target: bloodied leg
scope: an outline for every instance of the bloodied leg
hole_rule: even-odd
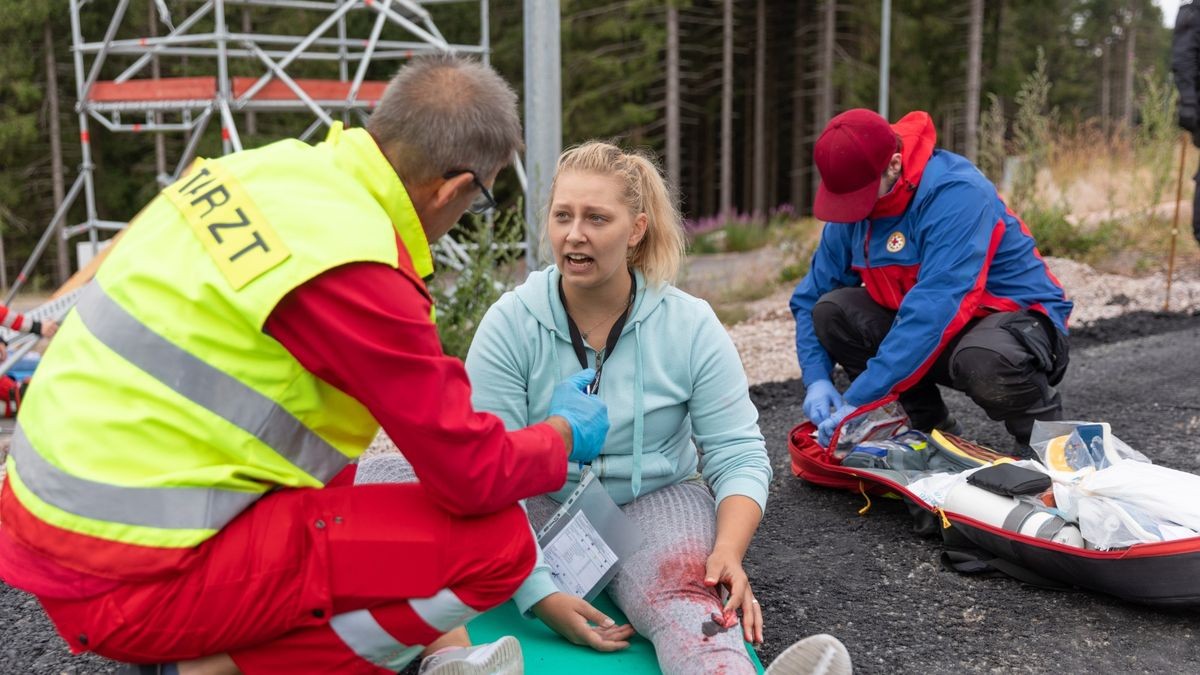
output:
[[[712,621],[714,612],[720,617],[722,602],[715,589],[704,586],[705,562],[714,545],[716,530],[716,504],[707,486],[701,481],[688,481],[657,490],[621,507],[648,535],[642,549],[625,563],[609,587],[608,592],[638,632],[653,642],[661,670],[667,674],[697,672],[697,664],[702,664],[705,673],[751,673],[756,672],[744,646],[740,624],[726,628]]]

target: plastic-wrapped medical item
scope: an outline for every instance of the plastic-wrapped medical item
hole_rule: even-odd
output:
[[[1031,444],[1054,478],[1054,494],[1056,505],[1068,519],[1075,520],[1089,546],[1103,550],[1128,547],[1133,545],[1200,536],[1200,476],[1155,465],[1147,458],[1112,434],[1107,423],[1073,422],[1036,422]]]
[[[888,439],[909,429],[909,419],[898,402],[894,401],[847,420],[841,426],[833,453],[839,460],[844,458],[858,445],[867,441]]]
[[[1109,423],[1069,421],[1054,422],[1036,421],[1031,437],[1031,446],[1046,467],[1054,471],[1067,473],[1088,469],[1100,470],[1124,461],[1132,461],[1150,463],[1150,460],[1112,434]]]
[[[1077,487],[1084,496],[1104,497],[1142,510],[1158,520],[1181,525],[1192,530],[1200,531],[1200,476],[1152,464],[1137,462],[1126,462],[1083,476],[1079,481]]]
[[[910,430],[888,439],[865,440],[854,446],[842,460],[841,465],[849,467],[900,470],[926,470],[928,463],[928,438],[920,431]]]
[[[1086,496],[1079,499],[1075,506],[1080,530],[1089,547],[1101,550],[1125,548],[1138,544],[1195,537],[1198,533],[1190,529],[1153,516],[1131,504],[1098,496]]]

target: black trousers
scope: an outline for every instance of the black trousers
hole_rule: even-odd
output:
[[[1058,420],[1062,418],[1061,398],[1052,386],[1062,379],[1068,360],[1068,341],[1043,314],[1026,310],[993,314],[972,321],[945,347],[921,381],[898,396],[914,427],[926,432],[946,420],[950,414],[937,387],[941,384],[966,393],[992,420],[1002,421],[1020,446],[1028,446],[1034,420]],[[821,345],[853,380],[865,370],[868,359],[874,357],[892,325],[897,313],[874,303],[865,288],[839,288],[822,296],[813,309],[814,328]]]
[[[1195,238],[1200,244],[1200,169],[1193,177],[1196,187],[1196,191],[1194,198],[1192,219],[1193,233]]]

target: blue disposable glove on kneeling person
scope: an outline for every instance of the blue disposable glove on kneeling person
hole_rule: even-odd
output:
[[[829,418],[832,413],[845,404],[843,398],[829,379],[820,379],[808,386],[803,404],[803,409],[807,417],[816,425],[820,425]]]
[[[830,416],[819,424],[818,429],[818,441],[821,446],[828,446],[832,438],[833,432],[838,426],[847,416],[855,411],[857,407],[851,404],[843,402]]]
[[[605,403],[597,396],[585,393],[586,388],[595,379],[596,371],[589,368],[578,372],[557,385],[553,392],[548,413],[549,416],[559,416],[566,419],[572,430],[573,444],[569,459],[576,462],[585,463],[594,460],[600,453],[610,426]]]

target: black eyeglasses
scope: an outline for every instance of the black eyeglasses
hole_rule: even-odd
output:
[[[463,174],[470,174],[472,178],[473,183],[480,189],[481,193],[472,203],[468,208],[468,211],[474,214],[483,214],[493,209],[497,208],[498,204],[493,196],[474,171],[467,169],[461,169],[457,170],[451,170],[443,175],[443,179],[447,180]]]

